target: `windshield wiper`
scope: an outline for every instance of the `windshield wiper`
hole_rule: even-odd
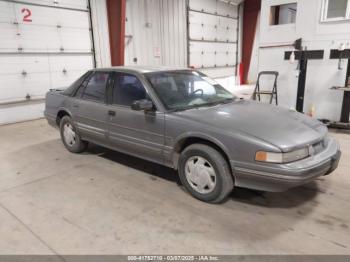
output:
[[[223,100],[220,101],[220,103],[226,104],[232,102],[233,102],[237,99],[234,97],[230,98],[227,98]]]
[[[235,98],[228,98],[224,99],[211,102],[200,104],[188,106],[185,107],[177,108],[170,110],[172,112],[186,111],[187,110],[199,108],[204,107],[208,107],[217,105],[222,104],[226,104],[232,102],[236,100]]]
[[[227,99],[219,100],[207,103],[200,105],[201,106],[213,106],[221,104],[226,104],[234,101],[236,99],[232,98],[225,98]]]
[[[191,106],[184,107],[172,109],[169,111],[174,112],[185,111],[191,109],[197,108],[197,105],[195,105]]]

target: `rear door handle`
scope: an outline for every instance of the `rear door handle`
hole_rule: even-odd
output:
[[[113,116],[117,115],[116,114],[116,112],[115,111],[109,110],[108,113],[108,115]]]
[[[79,108],[79,105],[78,104],[74,104],[73,107],[75,108]]]

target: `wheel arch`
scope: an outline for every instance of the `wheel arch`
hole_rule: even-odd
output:
[[[71,118],[71,114],[68,110],[61,108],[63,109],[59,109],[56,116],[56,122],[57,126],[60,126],[60,123],[61,119],[65,116],[70,116]]]
[[[222,155],[225,159],[230,167],[232,173],[232,168],[230,163],[229,152],[227,148],[221,142],[216,139],[206,135],[202,134],[195,134],[191,133],[193,134],[187,134],[182,136],[178,138],[174,144],[174,146],[172,156],[173,165],[176,170],[178,167],[178,163],[181,152],[187,147],[193,144],[204,144],[212,147],[222,154]]]

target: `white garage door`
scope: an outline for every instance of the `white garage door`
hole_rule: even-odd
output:
[[[189,66],[199,69],[214,78],[223,78],[237,75],[236,74],[238,48],[238,6],[226,2],[215,0],[190,0],[188,10],[188,19],[189,25],[188,29],[189,53]]]
[[[94,66],[92,35],[90,23],[90,14],[87,0],[43,0],[9,1],[0,0],[0,106],[21,101],[43,99],[45,94],[49,89],[64,87],[68,85],[84,72]]]

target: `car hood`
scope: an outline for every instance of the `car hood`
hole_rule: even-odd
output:
[[[312,144],[323,139],[327,132],[327,128],[320,122],[310,117],[292,110],[284,108],[256,102],[252,101],[239,101],[232,103],[210,107],[204,107],[183,111],[178,113],[184,118],[211,126],[213,128],[219,128],[231,132],[238,132],[250,135],[276,146],[284,151],[307,144]]]

